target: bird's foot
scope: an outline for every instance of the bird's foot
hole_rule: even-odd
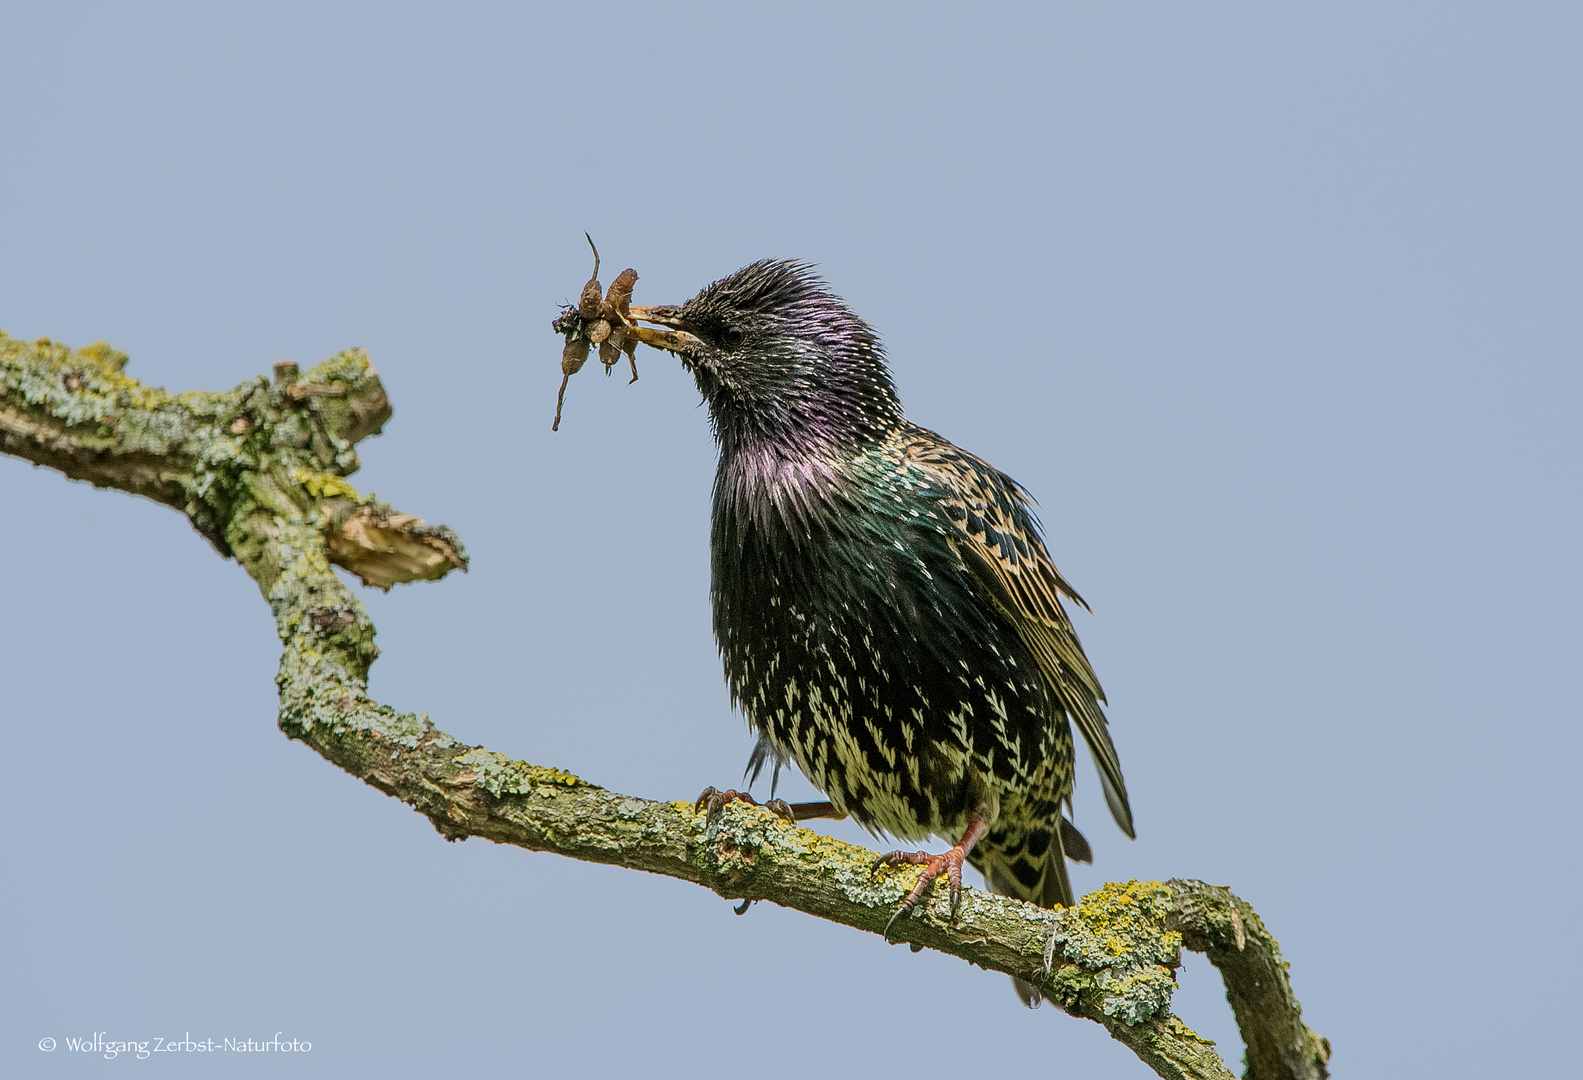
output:
[[[871,873],[881,866],[920,865],[924,867],[914,887],[885,925],[885,938],[889,942],[891,930],[897,920],[912,913],[942,874],[948,877],[951,904],[950,917],[955,920],[960,905],[962,868],[966,855],[964,847],[959,844],[943,854],[934,855],[924,852],[911,852],[895,851],[879,857],[871,866]]]
[[[695,809],[706,809],[706,824],[712,824],[724,806],[733,801],[739,801],[755,806],[759,806],[788,821],[795,822],[797,817],[792,807],[783,800],[777,798],[761,804],[748,793],[731,789],[722,792],[711,786],[703,791],[695,803]]]
[[[706,826],[712,823],[727,803],[737,800],[755,806],[759,806],[788,821],[794,822],[798,819],[796,810],[784,800],[775,798],[761,804],[748,793],[729,789],[723,792],[711,786],[704,790],[694,804],[696,809],[706,809]],[[751,907],[754,900],[744,899],[740,905],[733,909],[737,915],[744,915]]]
[[[749,793],[733,790],[721,791],[709,786],[700,796],[695,804],[696,808],[708,808],[707,822],[712,822],[719,811],[727,802],[740,801],[764,808],[789,822],[797,822],[818,818],[842,820],[847,816],[845,812],[835,808],[831,802],[824,801],[790,804],[777,797],[760,804]]]

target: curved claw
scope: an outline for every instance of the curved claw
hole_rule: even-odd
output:
[[[753,899],[744,899],[739,906],[733,908],[734,913],[738,916],[745,915],[754,903]]]
[[[891,936],[891,932],[895,922],[904,915],[909,914],[914,910],[914,906],[905,901],[902,905],[895,911],[885,925],[883,937],[887,944],[892,943]]]
[[[960,905],[962,887],[961,878],[965,852],[960,844],[940,856],[921,852],[892,852],[877,858],[870,868],[871,874],[882,865],[918,864],[924,867],[915,885],[886,924],[885,938],[889,943],[891,930],[897,919],[914,912],[938,877],[944,874],[948,878],[950,897],[950,920],[956,919]]]
[[[709,785],[700,795],[694,805],[694,809],[706,809],[706,825],[712,825],[725,805],[733,801],[743,801],[753,805],[758,805],[749,794],[730,789],[723,792]]]
[[[761,807],[789,822],[796,823],[798,819],[795,811],[792,806],[783,800],[777,798],[761,804],[747,792],[740,792],[733,789],[721,791],[711,786],[705,789],[694,803],[694,810],[707,808],[706,825],[711,824],[728,802],[737,801]]]
[[[740,794],[734,791],[722,792],[712,786],[707,786],[694,803],[694,810],[706,809],[706,825],[712,824],[725,804],[731,797]]]

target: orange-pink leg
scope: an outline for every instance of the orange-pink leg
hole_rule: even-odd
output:
[[[912,913],[942,873],[948,877],[951,903],[950,915],[955,920],[960,903],[962,867],[969,852],[989,832],[989,821],[977,814],[969,814],[966,828],[959,843],[943,854],[934,855],[924,852],[892,852],[875,859],[873,870],[883,865],[919,865],[924,867],[915,886],[886,924],[885,937],[888,942],[892,926],[898,919]]]

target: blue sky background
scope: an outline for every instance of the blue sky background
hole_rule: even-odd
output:
[[[1080,772],[1076,812],[1097,853],[1073,884],[1186,875],[1229,885],[1253,903],[1281,942],[1306,1013],[1346,1077],[1559,1075],[1571,1070],[1577,991],[1580,524],[1580,14],[1569,4],[871,6],[607,5],[8,6],[0,18],[0,326],[17,337],[114,343],[139,379],[174,390],[229,387],[287,357],[307,365],[353,344],[368,347],[396,407],[383,437],[364,444],[359,486],[463,535],[471,574],[365,597],[381,634],[372,693],[463,738],[648,798],[676,798],[737,781],[752,742],[728,703],[709,628],[706,538],[713,449],[689,379],[652,351],[635,386],[587,371],[572,382],[562,431],[550,434],[560,349],[547,324],[588,275],[585,228],[600,242],[607,272],[636,267],[638,302],[671,302],[763,255],[810,258],[886,338],[908,413],[1016,476],[1038,497],[1056,562],[1095,607],[1078,628],[1106,687],[1139,828],[1133,843],[1111,828],[1091,766]],[[32,1076],[102,1076],[128,1065],[36,1046],[41,1037],[298,1037],[314,1050],[292,1058],[166,1056],[135,1068],[174,1076],[327,1076],[434,1073],[853,1076],[917,1066],[957,1074],[1148,1076],[1095,1025],[1018,1007],[1005,979],[763,904],[744,917],[696,886],[481,843],[445,844],[421,817],[331,767],[275,730],[273,625],[254,585],[169,510],[0,458],[0,681],[7,761],[0,1072]],[[1212,968],[1189,956],[1177,1008],[1237,1060],[1241,1051]]]

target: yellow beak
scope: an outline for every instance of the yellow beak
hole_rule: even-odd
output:
[[[678,317],[680,308],[670,305],[657,305],[653,306],[631,305],[629,310],[631,322],[628,332],[642,342],[654,347],[680,353],[690,350],[702,350],[705,344],[694,335],[679,328]],[[640,321],[658,324],[666,329],[635,325]]]

